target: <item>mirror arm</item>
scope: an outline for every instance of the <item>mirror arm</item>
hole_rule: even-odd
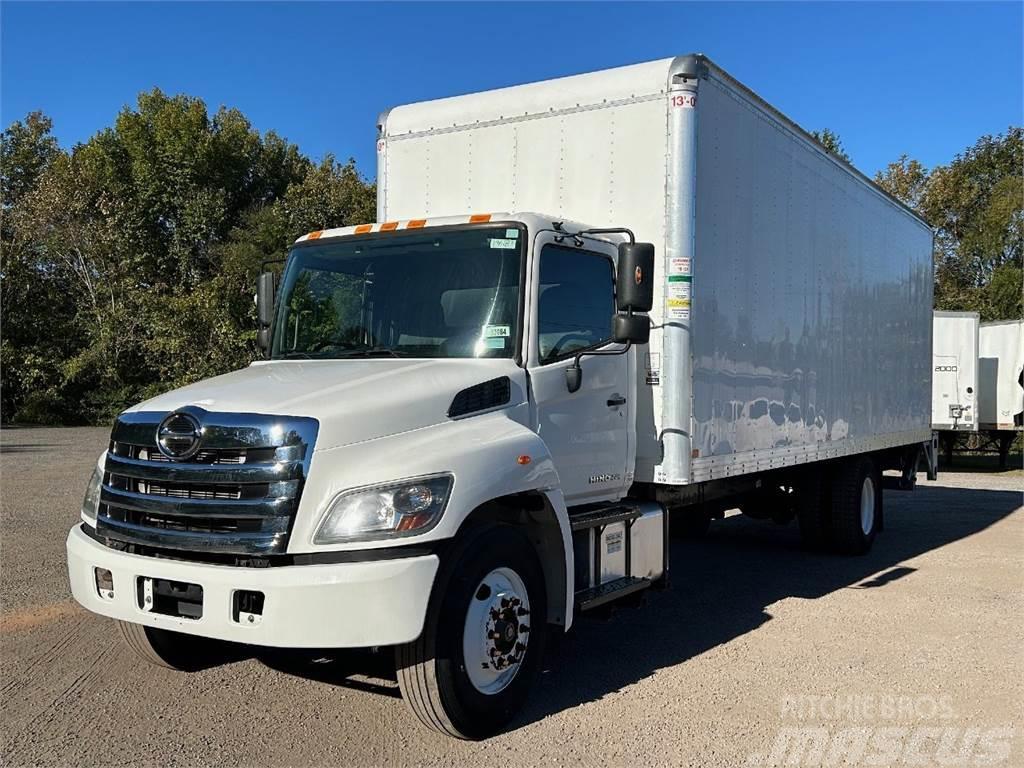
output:
[[[625,234],[629,239],[630,244],[635,244],[636,240],[633,232],[631,229],[622,227],[615,227],[611,228],[591,228],[583,230],[575,234],[581,235],[590,234],[598,235],[601,234]]]
[[[615,350],[595,350],[578,352],[575,356],[572,365],[566,369],[566,375],[568,391],[571,393],[577,392],[582,383],[582,369],[580,363],[583,356],[608,356],[621,355],[627,353],[632,346],[632,341],[626,341],[621,349]]]

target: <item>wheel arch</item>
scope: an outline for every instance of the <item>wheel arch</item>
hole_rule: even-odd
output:
[[[569,628],[573,619],[574,563],[571,532],[565,505],[560,491],[534,489],[501,496],[480,504],[463,521],[456,536],[462,535],[468,528],[487,523],[515,526],[523,531],[535,549],[544,576],[548,610],[547,623]]]

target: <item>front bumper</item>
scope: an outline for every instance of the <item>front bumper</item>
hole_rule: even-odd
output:
[[[387,560],[261,568],[232,567],[146,557],[117,551],[93,540],[77,524],[70,532],[66,544],[71,588],[75,599],[88,610],[115,619],[222,640],[272,647],[311,648],[361,647],[396,644],[414,640],[421,632],[439,559],[435,554]],[[137,583],[140,576],[201,585],[203,589],[202,618],[192,619],[144,611],[139,605]],[[262,619],[253,626],[234,619],[232,608],[235,590],[255,590],[265,594]],[[113,574],[114,598],[100,597],[95,584],[96,567],[108,569]]]

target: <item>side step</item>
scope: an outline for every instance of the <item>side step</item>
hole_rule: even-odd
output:
[[[635,520],[641,516],[642,512],[638,507],[627,505],[617,505],[606,507],[602,507],[581,513],[569,515],[569,518],[572,532],[590,528],[601,527],[618,522]]]
[[[625,576],[598,586],[579,591],[575,595],[576,609],[581,612],[593,609],[615,600],[650,587],[652,583],[650,579],[630,576]]]

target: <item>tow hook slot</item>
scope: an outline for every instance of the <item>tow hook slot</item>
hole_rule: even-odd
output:
[[[145,611],[180,618],[201,619],[203,611],[203,589],[201,585],[146,577],[139,577],[137,581],[137,595],[139,608]]]
[[[248,590],[237,590],[233,593],[232,608],[232,615],[235,622],[250,626],[255,626],[261,624],[265,597],[263,592]]]

